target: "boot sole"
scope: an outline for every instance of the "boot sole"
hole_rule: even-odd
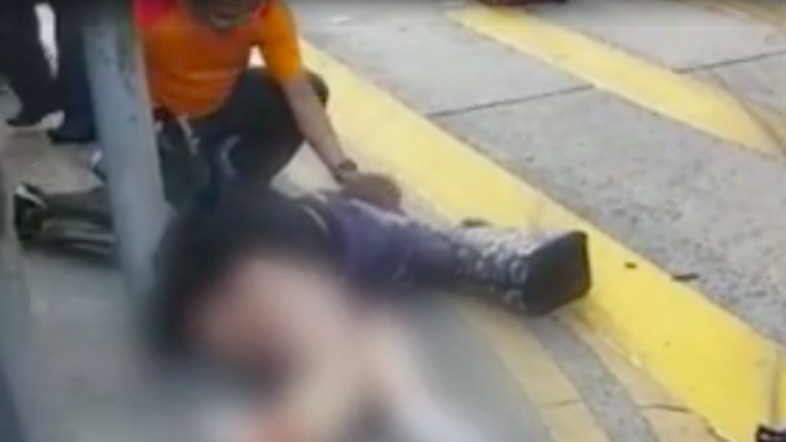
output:
[[[587,245],[588,241],[587,235],[582,232],[572,232],[565,235],[555,238],[542,246],[538,252],[534,253],[531,257],[529,277],[523,288],[525,296],[524,309],[526,314],[535,316],[544,315],[585,296],[588,292],[592,284],[590,263]]]

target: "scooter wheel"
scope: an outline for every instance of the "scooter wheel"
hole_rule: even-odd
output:
[[[49,217],[49,211],[42,191],[34,186],[27,184],[22,184],[15,189],[13,196],[14,224],[17,234],[22,241],[29,241],[34,239],[40,234],[44,227],[46,221]]]

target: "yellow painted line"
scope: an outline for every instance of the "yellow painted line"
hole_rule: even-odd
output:
[[[736,12],[771,25],[782,30],[786,30],[786,7],[781,3],[752,0],[687,0],[688,2],[724,11]]]
[[[579,33],[549,23],[523,11],[511,9],[470,6],[450,14],[453,20],[478,33],[535,58],[591,84],[598,89],[608,92],[649,110],[739,146],[774,155],[785,149],[778,140],[786,140],[786,118],[780,118],[781,125],[766,128],[758,116],[759,109],[741,102],[739,98],[724,89],[676,72],[635,56],[619,48],[596,41]],[[783,137],[773,136],[774,131],[782,133]]]
[[[718,441],[705,421],[695,414],[686,409],[684,404],[675,398],[653,380],[645,375],[641,370],[633,366],[602,337],[581,323],[566,318],[565,322],[583,342],[587,344],[625,389],[642,414],[646,418],[659,440],[666,442],[714,442]]]
[[[397,177],[428,203],[438,208],[439,214],[454,222],[470,217],[479,217],[503,225],[527,225],[536,214],[542,227],[581,229],[589,234],[594,286],[589,297],[574,308],[575,315],[599,333],[610,338],[683,402],[708,420],[717,431],[732,440],[748,442],[758,422],[765,417],[771,395],[768,387],[776,346],[741,321],[715,305],[693,289],[672,279],[668,274],[533,188],[402,104],[386,92],[359,77],[338,61],[310,46],[305,46],[304,51],[308,64],[325,76],[332,89],[331,113],[342,135],[378,167]],[[780,399],[786,404],[785,389]]]
[[[608,439],[576,389],[543,347],[519,321],[504,312],[492,310],[484,306],[459,303],[459,310],[472,326],[488,339],[498,354],[502,363],[536,407],[554,442],[608,442]]]

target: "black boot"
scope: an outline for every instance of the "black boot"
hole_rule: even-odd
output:
[[[455,246],[454,270],[455,282],[462,285],[476,288],[479,293],[489,296],[496,302],[532,315],[543,315],[585,295],[590,288],[591,280],[586,233],[572,231],[549,235],[528,235],[523,232],[479,226],[458,228],[449,232],[448,236]]]
[[[49,208],[46,202],[44,193],[36,187],[22,182],[14,191],[13,197],[14,223],[17,234],[22,241],[28,241],[37,236],[41,231],[46,220],[49,216]]]

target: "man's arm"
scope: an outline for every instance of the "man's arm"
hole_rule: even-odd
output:
[[[336,176],[340,176],[342,166],[350,162],[349,158],[342,148],[335,130],[323,105],[305,73],[301,73],[284,83],[283,88],[285,95],[295,117],[296,121],[306,140],[330,171]]]
[[[259,43],[268,69],[282,86],[287,101],[303,136],[314,151],[349,195],[385,207],[397,208],[400,201],[400,191],[395,183],[387,177],[378,174],[360,173],[343,149],[325,108],[309,80],[302,62],[296,28],[292,15],[282,0],[267,0],[264,18],[259,29]]]
[[[298,125],[306,140],[342,187],[347,195],[389,209],[398,209],[401,193],[394,181],[383,175],[362,172],[357,169],[357,165],[346,155],[341,146],[337,135],[331,123],[327,112],[307,76],[302,73],[283,84],[283,89]]]
[[[309,80],[302,62],[296,25],[289,9],[282,0],[267,0],[259,30],[259,44],[267,68],[282,87],[287,101],[292,111],[303,136],[329,170],[337,176],[340,166],[348,161],[348,157],[343,150],[325,109],[317,94]]]

